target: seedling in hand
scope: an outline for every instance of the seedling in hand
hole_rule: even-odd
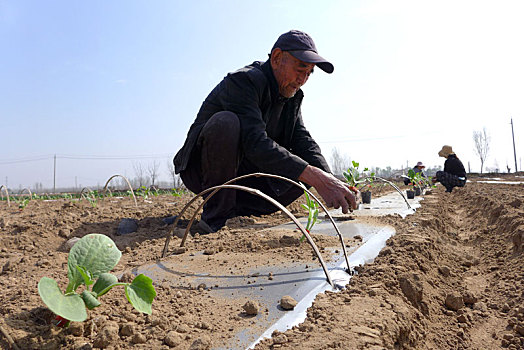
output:
[[[359,167],[359,163],[352,160],[352,166],[349,167],[343,174],[348,184],[356,189],[361,189],[358,187],[362,187],[367,181],[369,184],[373,183],[376,174],[372,171],[369,175],[365,173],[370,170],[366,167],[360,173]]]
[[[319,207],[316,201],[311,199],[308,194],[307,191],[303,191],[306,198],[306,204],[301,204],[301,205],[304,209],[308,210],[308,221],[306,226],[306,230],[309,234],[311,232],[310,231],[314,225],[318,220]],[[299,242],[303,242],[306,237],[303,234]]]
[[[67,326],[69,321],[82,322],[87,319],[86,307],[90,310],[102,304],[98,299],[115,286],[124,286],[126,298],[136,310],[151,315],[152,302],[156,294],[151,278],[140,273],[131,283],[119,283],[117,277],[109,273],[116,265],[120,259],[121,253],[109,237],[99,234],[89,234],[80,239],[71,249],[68,259],[68,275],[69,283],[63,295],[56,281],[47,277],[43,277],[38,284],[39,295],[50,310],[56,314],[56,326]],[[79,295],[75,291],[83,284],[85,288]]]

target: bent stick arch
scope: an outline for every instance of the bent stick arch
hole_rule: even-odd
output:
[[[118,174],[111,176],[107,181],[104,187],[103,192],[104,194],[107,190],[108,185],[112,179],[116,177],[120,177],[124,179],[128,186],[131,192],[132,196],[134,200],[135,206],[138,207],[137,201],[133,190],[131,185],[127,178],[125,176]]]
[[[246,178],[253,177],[263,177],[274,178],[282,180],[290,183],[302,189],[308,193],[319,205],[323,210],[328,217],[334,227],[341,244],[343,252],[347,267],[347,273],[351,273],[351,269],[350,267],[347,253],[341,232],[340,231],[333,218],[324,205],[317,197],[300,182],[295,181],[282,176],[272,174],[262,173],[254,173],[250,174],[246,174],[230,180],[224,184],[229,184]],[[196,210],[199,211],[203,204]],[[214,195],[213,192],[210,196]]]
[[[7,204],[9,208],[10,206],[10,202],[8,190],[6,186],[2,185],[0,187],[0,194],[3,188],[4,192],[5,191],[7,199]]]
[[[27,188],[22,189],[19,194],[20,195],[21,195],[25,192],[23,191],[27,191],[29,195],[30,199],[32,199],[32,193],[30,189],[26,187]]]
[[[342,235],[339,229],[331,215],[321,201],[301,183],[278,175],[263,173],[253,173],[240,176],[227,181],[224,185],[230,184],[243,179],[251,177],[266,177],[279,179],[290,183],[304,190],[319,204],[326,214],[334,227],[340,241],[347,267],[346,272],[350,274],[351,270],[345,245]],[[163,258],[167,253],[167,247],[180,218],[185,211],[196,198],[194,198],[185,206],[177,217],[169,234],[166,240],[162,256]],[[183,246],[186,238],[191,227],[197,212],[201,209],[207,200],[207,198],[195,211],[189,223],[180,246]],[[212,197],[219,189],[215,189],[208,197]]]
[[[245,191],[261,197],[265,199],[277,207],[290,217],[307,239],[309,243],[312,247],[321,264],[329,284],[333,287],[334,285],[330,277],[325,263],[316,245],[309,234],[302,225],[291,212],[290,212],[281,204],[269,196],[258,190],[243,186],[227,184],[211,187],[201,192],[188,203],[192,203],[195,199],[204,195],[212,191],[215,193],[222,189],[233,189]],[[190,222],[186,230],[183,238],[181,244],[182,247],[184,243],[195,216],[199,209],[197,209]],[[167,248],[171,234],[167,238],[162,257],[165,257],[165,253],[167,253]],[[202,205],[206,203],[213,195],[209,195],[203,202]],[[178,222],[176,220],[172,227],[176,227],[174,224]]]

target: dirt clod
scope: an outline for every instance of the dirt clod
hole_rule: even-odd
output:
[[[462,295],[459,293],[454,292],[447,295],[445,299],[445,306],[449,309],[453,311],[457,311],[463,307],[464,307],[464,303]]]
[[[257,315],[259,311],[260,307],[260,306],[256,301],[250,300],[245,303],[242,308],[243,308],[247,315]]]
[[[280,301],[280,305],[283,309],[288,310],[292,310],[297,305],[297,301],[295,299],[288,295],[284,296],[283,296]]]

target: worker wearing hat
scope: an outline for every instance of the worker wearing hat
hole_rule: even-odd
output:
[[[227,75],[208,95],[189,130],[186,141],[174,158],[175,169],[188,189],[197,193],[241,175],[259,172],[275,174],[313,186],[329,206],[340,208],[345,213],[357,206],[356,193],[343,182],[331,174],[329,167],[317,144],[306,128],[301,116],[301,106],[303,98],[301,87],[305,84],[316,67],[329,74],[335,70],[333,64],[319,55],[315,44],[310,36],[302,31],[292,30],[281,35],[272,47],[268,61],[256,62]],[[236,216],[270,214],[279,208],[258,197],[246,192],[227,189],[220,191],[205,204],[200,227],[204,231],[213,232],[221,228],[227,219]],[[236,183],[260,190],[285,206],[289,204],[303,194],[303,190],[281,180],[251,177]]]
[[[426,177],[426,175],[423,170],[425,167],[421,161],[420,161],[416,163],[417,164],[413,167],[413,171],[416,173],[421,173],[421,176]],[[410,180],[409,178],[404,178],[404,184],[407,185],[409,184]]]
[[[467,179],[466,172],[463,164],[449,145],[444,145],[438,153],[440,157],[446,158],[443,171],[437,171],[436,176],[433,180],[433,182],[439,182],[446,188],[446,192],[452,192],[454,187],[464,187],[466,183]]]

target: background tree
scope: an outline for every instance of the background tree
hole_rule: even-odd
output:
[[[133,168],[135,173],[135,177],[133,185],[136,187],[136,186],[140,187],[145,186],[147,180],[145,174],[145,170],[142,165],[141,163],[133,163]]]
[[[335,146],[332,150],[331,161],[331,169],[334,175],[342,175],[344,171],[345,171],[350,167],[351,163],[350,158],[346,155],[341,155],[341,154]]]
[[[159,162],[158,164],[155,160],[152,164],[150,163],[148,164],[147,171],[151,180],[151,185],[154,186],[155,186],[155,180],[156,180],[158,176]]]
[[[489,152],[490,146],[490,137],[486,130],[485,126],[482,131],[473,131],[474,149],[475,152],[479,157],[481,163],[481,167],[480,172],[482,175],[484,162],[487,158]]]
[[[175,173],[175,168],[173,163],[172,160],[168,160],[167,163],[168,175],[169,173],[170,178],[172,181],[172,186],[177,189],[181,187],[182,187],[182,182],[180,178],[180,176]]]

